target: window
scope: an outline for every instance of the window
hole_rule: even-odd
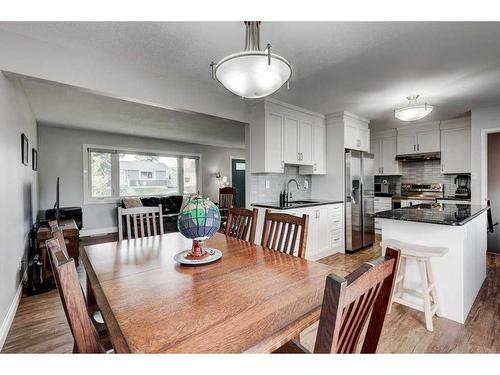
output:
[[[103,147],[95,148],[84,147],[85,158],[88,162],[88,173],[86,182],[85,197],[87,201],[117,201],[120,197],[135,196],[162,196],[178,194],[196,194],[199,190],[199,166],[200,160],[199,156],[189,155],[166,155],[154,153],[107,149]]]

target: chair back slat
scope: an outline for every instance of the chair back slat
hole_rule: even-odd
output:
[[[103,353],[104,349],[100,342],[99,335],[88,314],[86,303],[79,281],[75,265],[73,259],[67,257],[61,250],[58,240],[54,238],[46,241],[46,245],[49,251],[52,269],[61,300],[75,343],[75,348],[78,353]]]
[[[255,207],[253,210],[249,210],[242,208],[233,207],[228,210],[228,215],[225,232],[226,236],[234,237],[252,243],[256,242],[255,241],[256,228],[258,211]]]
[[[266,209],[261,244],[264,247],[300,257],[304,258],[306,253],[308,225],[308,215],[304,215],[300,217],[292,215],[280,213],[272,213]]]
[[[58,240],[61,250],[67,258],[69,258],[68,251],[67,252],[66,242],[64,238],[64,236],[57,220],[52,220],[48,222],[48,225],[51,231],[53,238],[55,238]]]
[[[333,274],[327,277],[317,337],[314,352],[319,353],[375,353],[378,345],[382,328],[392,292],[399,262],[400,252],[388,247],[384,256],[364,264],[345,278],[341,278]]]
[[[124,231],[127,239],[148,237],[152,235],[157,235],[159,230],[160,235],[164,233],[162,206],[161,204],[155,207],[137,207],[126,209],[120,207],[118,208],[119,240],[124,240]],[[125,227],[123,227],[123,222],[125,222]],[[158,226],[156,222],[158,219]]]

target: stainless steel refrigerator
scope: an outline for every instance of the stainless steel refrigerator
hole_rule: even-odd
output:
[[[346,196],[345,219],[345,226],[346,252],[353,252],[370,245],[374,244],[374,155],[364,152],[352,150],[346,150],[345,155],[345,180]]]

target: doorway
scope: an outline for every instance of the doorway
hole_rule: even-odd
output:
[[[500,168],[498,167],[500,164],[500,132],[488,134],[487,145],[487,199],[490,200],[492,220],[494,224],[499,221],[500,217]],[[491,252],[500,253],[500,226],[493,227],[493,232],[488,232],[488,251]]]
[[[245,176],[246,164],[245,159],[241,158],[231,158],[231,179],[232,185],[236,190],[236,195],[235,206],[238,207],[245,208],[246,204],[245,199]]]

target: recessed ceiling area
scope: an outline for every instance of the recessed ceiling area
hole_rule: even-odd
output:
[[[128,101],[87,92],[74,87],[65,86],[49,82],[24,78],[20,79],[37,122],[41,124],[72,128],[76,128],[178,141],[223,147],[244,148],[245,144],[244,127],[243,123],[203,114],[178,111]]]
[[[271,43],[275,52],[283,56],[292,64],[293,72],[290,89],[282,88],[273,96],[283,101],[325,114],[345,110],[370,119],[372,128],[388,128],[406,124],[394,118],[394,109],[405,105],[407,95],[419,94],[421,103],[428,103],[434,106],[433,114],[420,121],[441,120],[463,116],[473,109],[500,103],[500,23],[476,22],[263,22],[261,26],[261,44]],[[173,75],[182,76],[195,87],[213,87],[224,95],[233,95],[211,79],[209,64],[229,54],[243,50],[244,27],[242,22],[22,22],[0,23],[0,29],[56,45],[71,50],[112,55],[146,70],[169,77]]]

